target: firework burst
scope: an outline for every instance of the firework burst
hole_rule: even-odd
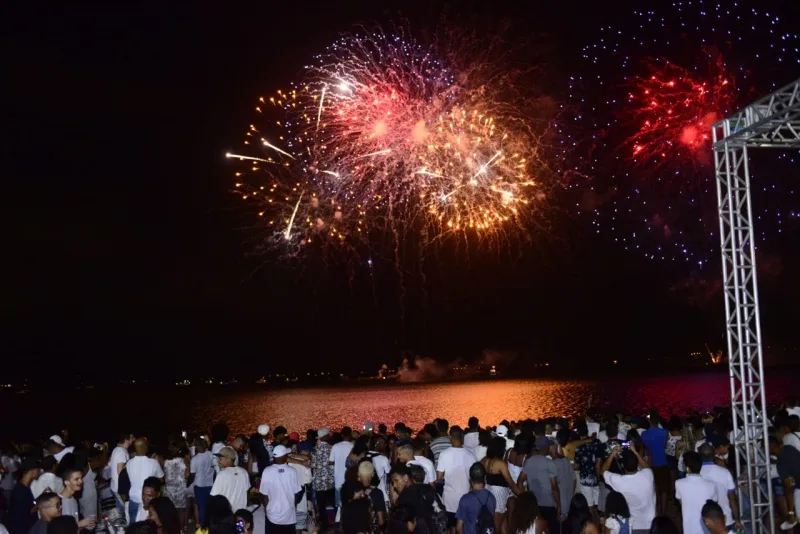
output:
[[[600,26],[597,38],[583,48],[580,73],[570,79],[569,109],[577,110],[565,135],[572,138],[572,164],[587,177],[579,189],[581,196],[575,202],[580,216],[588,218],[598,233],[607,234],[623,247],[651,259],[686,262],[695,269],[718,259],[718,227],[710,134],[711,124],[800,75],[800,37],[779,13],[757,9],[747,2],[716,3],[705,0],[683,0],[619,16],[613,26]],[[784,206],[795,190],[771,178],[764,191],[777,196],[763,201],[764,211],[757,214],[780,228],[782,209],[770,211],[770,207]],[[795,155],[781,156],[788,166],[794,163]]]
[[[631,90],[628,96],[627,114],[634,128],[638,128],[625,144],[630,151],[630,156],[636,165],[669,166],[702,166],[711,164],[711,126],[732,111],[736,98],[734,78],[725,68],[722,58],[717,57],[714,72],[704,78],[665,60],[663,67],[650,66],[651,75],[643,77],[635,76],[631,79]]]
[[[291,253],[310,244],[369,245],[388,236],[396,243],[400,236],[410,236],[423,247],[449,238],[482,240],[526,234],[530,220],[540,217],[555,179],[542,154],[549,123],[546,117],[529,115],[531,97],[514,94],[511,73],[501,71],[496,56],[493,64],[485,56],[459,57],[459,50],[420,46],[401,32],[390,34],[375,30],[342,37],[305,67],[301,81],[289,89],[260,99],[256,108],[259,120],[246,131],[243,150],[228,155],[242,164],[236,169],[236,190],[246,202],[254,202],[267,230],[265,245],[279,245]]]

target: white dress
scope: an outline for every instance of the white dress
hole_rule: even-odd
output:
[[[165,479],[165,494],[172,502],[176,508],[187,508],[186,467],[185,460],[181,457],[177,457],[166,461],[164,465]]]

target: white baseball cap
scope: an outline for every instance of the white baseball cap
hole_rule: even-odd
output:
[[[286,447],[282,445],[277,445],[273,450],[273,457],[276,458],[280,458],[290,454],[291,450]]]
[[[257,429],[258,433],[262,436],[267,436],[269,432],[270,428],[268,424],[261,424],[263,425],[259,425]]]
[[[48,439],[62,446],[64,446],[64,443],[62,437],[59,435],[53,435]]]
[[[327,427],[323,427],[317,430],[317,437],[320,438],[330,435],[330,429]]]
[[[502,437],[506,437],[508,433],[508,428],[504,425],[500,425],[496,428],[495,432],[497,436]]]

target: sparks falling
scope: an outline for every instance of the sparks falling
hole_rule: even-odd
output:
[[[423,246],[450,236],[491,238],[527,232],[527,222],[543,213],[553,176],[544,163],[543,141],[549,123],[525,120],[520,108],[531,98],[513,94],[510,74],[497,70],[497,56],[459,57],[460,51],[421,46],[401,33],[392,35],[376,30],[340,38],[306,68],[299,84],[260,99],[256,110],[263,125],[251,125],[245,134],[245,154],[260,145],[268,150],[264,157],[228,155],[257,163],[236,170],[237,192],[246,202],[255,202],[267,228],[267,241],[300,246],[316,243],[357,246],[387,234],[396,242],[401,235],[411,235]]]
[[[582,64],[570,79],[569,103],[575,114],[564,128],[572,139],[569,164],[585,177],[574,201],[576,215],[590,223],[594,231],[641,258],[684,263],[688,269],[701,271],[719,261],[718,217],[711,146],[711,124],[800,76],[800,36],[792,25],[793,20],[778,13],[778,3],[768,10],[747,1],[684,0],[652,4],[619,16],[614,25],[600,26],[582,49]],[[781,229],[788,214],[797,209],[796,186],[771,173],[762,176],[764,197],[754,218],[773,222],[759,227]],[[793,167],[797,154],[785,154],[786,175],[797,174]],[[760,244],[769,238],[766,232],[758,236]],[[752,178],[760,171],[754,165]]]
[[[638,130],[627,140],[630,156],[637,165],[674,166],[683,164],[708,166],[711,162],[711,126],[733,110],[737,96],[732,74],[727,71],[721,57],[717,57],[712,76],[702,79],[685,69],[666,61],[661,61],[664,67],[650,66],[651,75],[643,77],[634,76],[631,80],[626,119]]]

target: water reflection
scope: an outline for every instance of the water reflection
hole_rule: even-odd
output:
[[[391,425],[400,420],[416,430],[437,417],[445,417],[453,424],[464,425],[470,416],[477,416],[483,424],[493,425],[504,419],[537,418],[560,415],[572,416],[585,410],[589,394],[608,407],[623,407],[627,410],[641,412],[649,408],[656,408],[663,414],[683,414],[691,410],[706,410],[731,403],[728,377],[721,374],[699,374],[693,375],[645,378],[621,378],[604,382],[559,380],[504,380],[467,383],[432,384],[338,388],[291,389],[208,397],[198,401],[191,418],[195,429],[206,429],[213,421],[226,420],[233,431],[251,433],[260,423],[281,424],[295,431],[322,426],[340,427],[346,425],[357,427],[367,420]],[[768,384],[768,402],[779,403],[792,390],[795,376],[770,377]]]

